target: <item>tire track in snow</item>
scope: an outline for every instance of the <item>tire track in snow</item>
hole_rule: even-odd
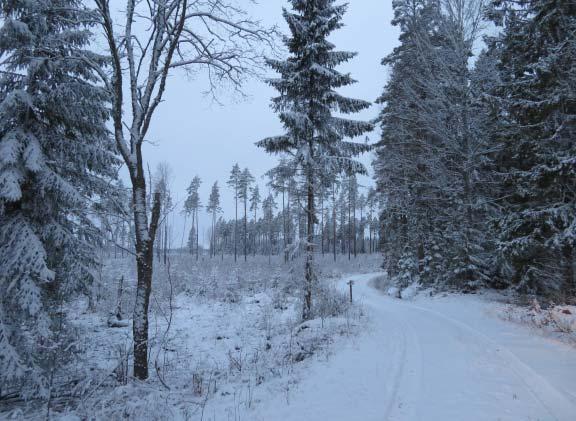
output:
[[[384,415],[384,419],[388,421],[394,419],[391,417],[395,407],[399,404],[400,386],[401,388],[402,376],[406,374],[404,371],[407,364],[407,358],[406,354],[407,346],[407,341],[406,334],[403,329],[397,329],[398,335],[393,339],[398,345],[395,355],[391,360],[392,365],[395,369],[392,376],[393,380],[391,384],[389,385],[390,389],[387,399],[387,403]]]
[[[385,421],[404,420],[420,420],[417,402],[420,395],[420,381],[421,363],[422,357],[419,343],[417,337],[413,328],[399,318],[394,316],[398,324],[401,328],[402,338],[402,354],[400,358],[401,361],[394,379],[394,390],[393,394],[389,400],[385,414]]]
[[[390,355],[382,355],[382,358],[387,358],[391,367],[391,382],[387,385],[385,397],[384,421],[404,420],[414,421],[420,419],[417,403],[421,392],[421,381],[420,377],[422,362],[422,356],[419,342],[415,330],[407,323],[388,309],[382,306],[382,296],[375,294],[376,290],[369,285],[369,281],[376,275],[372,274],[354,278],[362,293],[364,298],[369,305],[377,322],[373,333],[381,336],[394,345],[394,352]],[[395,332],[392,336],[389,331]]]
[[[473,327],[453,318],[433,310],[425,308],[409,303],[401,302],[403,306],[423,312],[434,316],[447,322],[476,339],[477,344],[483,344],[496,351],[495,354],[525,387],[532,396],[546,411],[555,421],[572,421],[576,416],[576,409],[572,403],[558,390],[553,387],[549,382],[524,363],[515,355],[509,350]]]

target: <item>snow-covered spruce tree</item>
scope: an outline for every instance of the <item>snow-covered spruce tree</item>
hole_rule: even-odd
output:
[[[499,54],[502,86],[498,91],[504,107],[505,124],[500,138],[503,148],[499,163],[503,179],[503,216],[499,222],[501,252],[509,266],[510,282],[524,292],[546,295],[558,300],[574,299],[576,288],[575,269],[576,217],[576,76],[576,4],[571,1],[549,0],[534,0],[512,1],[501,0],[492,2],[491,14],[497,24],[503,25],[503,31],[493,44]]]
[[[505,119],[499,98],[493,94],[496,88],[500,85],[497,54],[490,50],[480,52],[470,76],[470,89],[472,96],[470,107],[472,113],[471,128],[475,138],[475,145],[480,145],[478,159],[473,167],[472,178],[476,200],[474,204],[475,225],[476,235],[473,242],[475,246],[474,255],[476,259],[476,266],[481,268],[481,272],[489,276],[484,281],[485,286],[501,288],[503,286],[502,271],[503,261],[497,252],[498,240],[498,233],[495,222],[501,217],[502,209],[498,201],[502,194],[497,162],[502,148],[498,138],[504,129],[502,123]]]
[[[64,298],[73,293],[86,290],[92,278],[96,256],[92,247],[98,238],[98,233],[87,213],[90,198],[96,199],[105,192],[116,166],[112,144],[105,126],[108,115],[106,93],[94,84],[94,73],[83,61],[88,58],[96,67],[105,63],[103,58],[86,50],[91,36],[87,23],[93,21],[93,15],[78,0],[0,1],[0,54],[2,58],[2,73],[0,81],[0,393],[47,394],[49,372],[60,355],[62,341],[57,331],[65,322],[61,308]]]
[[[356,245],[356,225],[355,221],[356,205],[358,193],[358,184],[356,175],[351,175],[345,180],[346,198],[346,203],[348,215],[348,228],[346,237],[348,253],[348,259],[351,259],[352,253],[355,258],[357,254]]]
[[[430,256],[440,256],[433,241],[436,227],[432,220],[436,210],[442,213],[447,206],[442,193],[444,186],[439,184],[441,168],[437,148],[441,146],[441,138],[432,130],[430,115],[440,106],[436,102],[436,97],[429,92],[429,81],[433,79],[434,63],[427,59],[431,52],[427,50],[438,45],[437,29],[440,23],[439,2],[428,0],[399,0],[394,2],[394,17],[392,24],[401,28],[400,45],[381,62],[392,70],[383,94],[377,101],[384,105],[378,120],[382,130],[382,136],[376,150],[376,158],[373,165],[378,195],[382,197],[384,207],[381,211],[381,234],[386,269],[390,275],[407,283],[417,279],[428,281],[433,279],[439,273],[433,273],[426,264]]]
[[[472,73],[470,59],[473,55],[473,47],[479,36],[483,25],[483,11],[486,0],[442,0],[443,14],[438,34],[441,38],[440,49],[430,49],[435,55],[439,71],[435,72],[433,86],[437,91],[438,103],[444,104],[443,110],[436,115],[432,114],[435,129],[437,133],[444,133],[444,150],[441,155],[444,179],[448,182],[445,189],[450,196],[451,206],[447,227],[448,251],[447,272],[453,275],[446,277],[447,282],[460,288],[475,288],[491,277],[490,268],[483,259],[486,253],[482,248],[485,231],[485,210],[486,199],[482,194],[483,180],[480,176],[480,171],[483,166],[483,158],[490,153],[490,146],[484,143],[486,139],[474,131],[474,119],[478,116],[473,112],[474,94],[471,88]]]
[[[405,281],[418,280],[425,282],[438,281],[459,287],[474,287],[488,278],[485,247],[486,198],[482,195],[484,180],[479,176],[486,156],[490,151],[484,137],[475,132],[474,95],[471,83],[470,57],[481,26],[483,0],[400,0],[395,3],[395,24],[402,28],[401,44],[383,63],[392,66],[392,76],[380,101],[385,105],[380,118],[383,132],[375,167],[380,192],[386,196],[386,208],[383,217],[388,270],[394,275],[401,275]]]
[[[316,277],[314,266],[314,227],[317,222],[315,204],[315,186],[318,175],[327,175],[345,171],[350,174],[366,172],[364,166],[352,158],[370,149],[369,145],[343,141],[347,137],[356,137],[373,129],[371,124],[342,118],[332,114],[338,112],[346,114],[358,112],[369,107],[370,102],[342,97],[334,89],[354,83],[350,75],[339,73],[336,67],[354,57],[356,53],[335,51],[335,46],[327,40],[329,34],[343,26],[342,21],[347,5],[335,5],[335,0],[291,0],[292,12],[284,9],[284,15],[292,35],[284,39],[291,55],[285,61],[269,60],[269,64],[281,77],[268,81],[281,94],[273,100],[273,108],[278,113],[286,131],[285,135],[264,139],[257,144],[272,153],[290,153],[305,181],[306,193],[306,252],[303,319],[312,318],[312,293]]]
[[[332,247],[333,259],[336,263],[337,257],[338,227],[337,216],[337,203],[338,192],[340,188],[340,181],[336,177],[331,184],[331,188],[332,222],[331,226],[332,236]]]

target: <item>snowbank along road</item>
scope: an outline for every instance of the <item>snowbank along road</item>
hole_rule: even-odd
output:
[[[317,362],[288,403],[279,399],[262,406],[252,415],[254,420],[296,420],[300,421],[373,420],[473,421],[477,420],[512,421],[576,421],[576,350],[570,346],[542,337],[526,328],[503,321],[489,314],[491,304],[475,296],[449,296],[408,301],[391,298],[372,287],[370,281],[379,274],[351,276],[341,282],[341,288],[347,288],[346,280],[354,279],[355,299],[360,300],[370,314],[371,324],[368,332],[343,349],[327,362]]]

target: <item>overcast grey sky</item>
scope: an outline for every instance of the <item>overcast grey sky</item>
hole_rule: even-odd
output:
[[[223,94],[219,97],[220,105],[203,96],[202,91],[206,89],[201,77],[196,80],[190,80],[183,74],[175,73],[170,79],[164,102],[157,112],[148,137],[153,143],[146,145],[144,154],[153,172],[159,162],[168,162],[172,169],[171,190],[179,205],[179,214],[186,189],[194,175],[199,175],[203,181],[201,192],[202,202],[206,203],[212,183],[217,180],[221,186],[222,202],[226,217],[233,216],[233,205],[232,194],[225,184],[232,166],[237,161],[242,168],[248,167],[260,183],[262,195],[266,194],[267,190],[261,176],[276,164],[276,159],[258,148],[253,144],[264,137],[281,134],[283,130],[278,119],[269,107],[270,99],[276,92],[261,81],[252,80],[244,86],[244,91],[251,97],[243,101],[237,96]],[[345,27],[335,33],[331,39],[339,50],[357,51],[359,55],[353,60],[339,68],[343,71],[350,71],[358,83],[341,91],[346,95],[372,101],[379,96],[387,79],[388,70],[380,65],[380,60],[398,44],[398,29],[391,26],[392,14],[391,0],[350,0],[348,13],[344,17]],[[282,7],[287,6],[287,0],[260,0],[260,4],[251,7],[254,18],[260,19],[266,25],[278,25],[283,34],[288,31],[282,16]],[[173,238],[175,247],[180,247],[184,218],[175,215]],[[375,107],[353,118],[373,119],[379,109]],[[201,240],[209,219],[202,211],[201,222]],[[369,166],[371,158],[367,155],[362,160]],[[375,140],[379,134],[375,132],[370,137]]]

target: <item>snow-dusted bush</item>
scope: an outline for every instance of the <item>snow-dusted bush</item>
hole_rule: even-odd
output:
[[[332,283],[319,282],[315,289],[314,312],[314,317],[323,319],[343,315],[351,306],[348,295],[336,289]]]

